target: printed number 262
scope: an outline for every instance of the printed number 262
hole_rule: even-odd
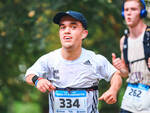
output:
[[[139,98],[142,92],[143,91],[139,90],[131,88],[130,92],[129,93],[130,96],[135,96]]]

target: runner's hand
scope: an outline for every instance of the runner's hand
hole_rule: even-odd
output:
[[[119,70],[121,70],[122,66],[122,62],[120,58],[116,58],[116,57],[115,53],[112,53],[112,64]]]
[[[113,104],[117,102],[117,93],[112,90],[108,89],[110,90],[107,90],[104,94],[103,92],[102,96],[97,99],[99,100],[103,100],[108,104]]]
[[[55,88],[51,83],[51,82],[46,79],[40,79],[37,84],[37,86],[36,86],[38,90],[44,93],[47,91],[49,92],[53,90],[55,90],[56,86]]]

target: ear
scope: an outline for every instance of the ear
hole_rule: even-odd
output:
[[[82,33],[82,40],[86,38],[88,34],[88,30],[84,30]]]

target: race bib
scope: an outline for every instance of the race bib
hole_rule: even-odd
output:
[[[55,113],[87,113],[87,92],[84,90],[75,90],[71,91],[63,90],[56,90],[54,93],[54,109]]]
[[[124,96],[127,98],[128,98],[129,101],[140,102],[141,102],[144,97],[145,96],[146,96],[149,89],[149,86],[142,84],[131,84],[129,82]]]

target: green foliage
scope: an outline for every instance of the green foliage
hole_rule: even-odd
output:
[[[15,101],[15,103],[13,105],[11,109],[13,110],[10,112],[17,113],[41,113],[41,108],[39,104],[37,103],[32,103],[34,102],[30,103],[24,103]],[[10,110],[10,109],[9,108],[9,110]]]
[[[114,52],[119,56],[119,40],[123,33],[124,25],[120,14],[121,8],[121,1],[119,0],[69,0],[0,0],[0,64],[0,111],[3,113],[28,113],[32,112],[37,113],[44,113],[48,112],[48,101],[47,94],[42,94],[33,87],[28,85],[24,83],[23,79],[26,69],[30,66],[42,55],[57,48],[61,47],[60,45],[58,33],[58,26],[52,23],[52,18],[56,12],[60,11],[73,10],[79,11],[85,14],[85,15],[88,20],[88,26],[89,33],[88,37],[84,41],[83,47],[90,49],[107,57],[111,62],[111,53]],[[100,108],[106,113],[110,113],[105,109],[110,109],[116,111],[119,109],[120,103],[122,96],[122,89],[119,98],[119,105],[118,103],[112,106],[104,105],[106,104],[100,101]],[[100,88],[100,94],[105,91],[108,87],[108,83],[101,81]]]
[[[24,109],[29,109],[28,113],[33,110],[37,110],[42,112],[46,105],[48,110],[48,103],[47,95],[40,96],[38,91],[32,91],[36,88],[32,88],[25,83],[24,83],[22,79],[25,73],[26,69],[30,66],[43,54],[53,50],[60,47],[58,32],[58,26],[52,23],[52,18],[57,11],[75,10],[84,13],[88,20],[89,26],[89,34],[86,40],[85,39],[84,47],[91,49],[106,56],[110,56],[112,51],[119,52],[118,46],[118,42],[120,35],[118,32],[121,27],[120,13],[116,10],[119,4],[114,3],[110,0],[109,1],[103,0],[95,0],[93,3],[93,0],[75,0],[77,1],[71,0],[35,0],[24,0],[1,0],[0,3],[0,39],[0,66],[1,70],[0,77],[1,75],[0,84],[0,111],[4,113],[15,113],[19,112],[24,113]],[[43,99],[46,98],[47,102],[45,105]],[[110,38],[113,38],[114,40],[110,42]],[[41,102],[42,104],[41,109],[39,107]],[[32,92],[34,96],[30,95],[31,91]],[[9,109],[11,105],[13,108]],[[115,44],[117,46],[112,46]]]

